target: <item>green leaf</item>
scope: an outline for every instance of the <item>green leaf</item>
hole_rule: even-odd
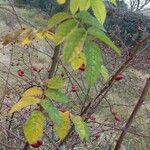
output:
[[[38,111],[33,111],[31,114],[31,115],[25,123],[23,131],[24,131],[24,133],[25,137],[29,144],[33,144],[37,142],[37,140],[41,139],[41,138],[43,134],[44,126],[45,118],[42,112]]]
[[[71,32],[72,31],[77,27],[77,21],[76,21],[73,19],[69,20],[68,20],[60,24],[56,30],[55,39],[57,45],[63,42]]]
[[[90,0],[79,0],[79,5],[80,11],[89,9],[90,5]]]
[[[104,32],[94,27],[90,27],[88,30],[88,33],[97,38],[104,43],[114,50],[117,54],[121,55],[121,51],[120,50],[111,40]]]
[[[110,0],[110,4],[111,3],[116,6],[117,6],[117,4],[116,0]]]
[[[98,20],[89,13],[86,11],[82,11],[77,14],[77,18],[82,19],[80,20],[86,24],[91,25],[89,26],[94,26],[101,30],[106,31],[102,24],[99,23]]]
[[[89,138],[89,130],[86,124],[82,119],[81,116],[73,116],[72,114],[71,119],[75,127],[75,129],[79,136],[82,141],[84,140],[88,140]]]
[[[72,57],[74,55],[72,54],[76,55],[80,53],[83,47],[84,41],[86,37],[86,31],[82,28],[77,28],[79,29],[75,29],[68,37],[65,43],[64,48],[63,56],[65,64],[66,62],[67,64]],[[75,54],[73,53],[75,52]]]
[[[91,42],[87,44],[85,48],[85,52],[86,62],[87,63],[85,73],[85,78],[87,83],[89,87],[93,86],[96,81],[98,78],[100,74],[100,68],[102,64],[102,55],[100,50],[96,44],[92,42]]]
[[[72,14],[75,14],[77,11],[79,7],[79,0],[70,0],[70,10]]]
[[[70,113],[67,111],[65,112],[60,112],[60,114],[63,119],[64,120],[60,123],[62,124],[54,124],[54,130],[56,134],[61,140],[65,138],[67,135],[70,129],[71,125],[70,117]]]
[[[67,0],[57,0],[58,4],[64,4],[66,1]]]
[[[42,99],[41,105],[48,114],[52,121],[56,124],[60,124],[62,122],[62,118],[59,112],[56,108],[52,106],[49,100],[45,99],[43,101]]]
[[[106,82],[109,78],[109,74],[107,69],[103,64],[100,69],[100,72]]]
[[[64,80],[59,76],[54,76],[54,77],[48,80],[47,83],[48,88],[53,89],[59,89],[63,87],[64,85]]]
[[[21,109],[31,105],[34,105],[40,103],[41,100],[37,98],[33,97],[24,97],[20,99],[11,109],[9,113],[11,113],[21,110]]]
[[[93,12],[94,12],[94,14],[98,20],[101,24],[104,24],[106,17],[106,10],[105,5],[103,0],[91,0],[91,4]]]
[[[65,20],[69,18],[71,16],[67,13],[65,12],[62,12],[58,13],[51,17],[48,22],[48,27],[49,29],[60,23]]]
[[[70,100],[65,94],[57,90],[56,90],[49,89],[45,91],[44,94],[49,98],[61,103],[68,103]]]

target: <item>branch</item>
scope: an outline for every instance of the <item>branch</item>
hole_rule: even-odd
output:
[[[50,72],[48,74],[48,78],[51,78],[53,75],[58,61],[58,58],[59,54],[60,46],[56,46],[54,50],[54,54],[52,60],[52,64],[48,72]]]
[[[147,93],[150,87],[150,78],[148,78],[143,90],[143,91],[134,109],[127,122],[124,128],[124,129],[121,134],[119,138],[118,139],[117,143],[114,150],[119,150],[123,141],[124,138],[129,129],[130,128],[134,118],[135,118],[136,115],[143,103],[145,99]]]
[[[137,53],[142,46],[146,44],[145,43],[149,41],[150,39],[150,35],[149,35],[139,43],[132,49],[130,51],[133,53],[129,55],[131,56],[121,65],[121,66],[112,77],[108,82],[106,85],[106,86],[103,87],[94,99],[90,101],[84,109],[81,114],[83,114],[81,115],[85,114],[88,110],[90,111],[91,115],[93,112],[90,110],[89,109],[90,109],[90,106],[93,110],[94,111],[95,111],[97,106],[98,106],[104,97],[105,96],[102,96],[104,94],[105,95],[105,92],[109,92],[106,90],[109,90],[115,81],[115,79],[116,75],[117,75],[125,70],[133,59],[135,58]],[[101,95],[102,97],[102,98],[98,99]],[[91,105],[93,104],[94,106]]]

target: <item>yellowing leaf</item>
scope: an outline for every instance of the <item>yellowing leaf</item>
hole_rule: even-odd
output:
[[[61,112],[60,113],[60,114],[63,120],[61,123],[62,124],[54,124],[54,130],[56,134],[61,140],[65,138],[69,131],[71,125],[70,116],[69,118],[70,115],[68,111],[64,112],[65,113]]]
[[[46,33],[45,31],[45,37],[50,40],[54,41],[54,34],[51,32],[47,31]]]
[[[109,74],[107,69],[103,64],[100,69],[100,72],[106,82],[109,78]]]
[[[46,38],[50,40],[54,41],[54,33],[51,32],[47,30],[40,30],[38,31],[37,31],[36,35],[39,39],[43,39]]]
[[[82,55],[85,55],[81,52],[84,46],[85,41],[86,39],[87,33],[85,33],[79,43],[77,47],[75,48],[71,58],[70,57],[69,62],[73,60],[74,59],[79,56],[79,58],[80,56],[82,60],[83,59],[86,57]]]
[[[74,70],[75,70],[79,69],[82,64],[86,64],[85,57],[84,53],[81,53],[80,55],[71,60],[71,65]]]
[[[11,34],[5,35],[7,36],[2,37],[3,41],[2,45],[3,44],[5,47],[8,43],[9,44],[13,42],[16,42],[17,41],[19,36],[23,30],[22,29],[20,30],[15,32]]]
[[[34,37],[34,32],[33,31],[28,35],[26,35],[28,36],[24,38],[21,43],[23,44],[21,45],[26,45],[30,44]]]
[[[26,45],[30,44],[31,41],[28,37],[26,38],[22,41],[22,45]]]
[[[24,97],[20,99],[11,109],[9,113],[11,113],[21,110],[21,109],[31,105],[34,105],[40,103],[41,100],[37,98],[33,97]]]
[[[48,27],[49,29],[55,26],[65,20],[69,18],[71,16],[67,13],[65,12],[62,12],[58,13],[51,17],[48,22]]]
[[[43,134],[45,119],[44,114],[42,112],[38,111],[33,111],[31,114],[31,115],[25,123],[23,131],[24,131],[24,133],[25,137],[29,144],[33,144],[37,142],[37,140],[41,139],[41,138]]]
[[[85,29],[81,28],[78,28],[74,30],[68,37],[65,43],[64,48],[63,58],[65,63],[69,63],[71,60],[72,59],[78,55],[81,51],[83,47],[86,37],[87,33],[86,33]]]
[[[68,20],[60,24],[56,30],[55,39],[55,41],[57,45],[61,43],[62,42],[67,39],[68,35],[77,27],[77,21],[73,20],[75,19],[71,19],[69,20]]]
[[[24,92],[22,96],[25,97],[30,97],[28,96],[34,97],[38,97],[43,95],[43,90],[41,88],[37,87],[33,87],[31,88],[30,88]]]
[[[45,37],[45,36],[44,32],[40,31],[41,32],[37,32],[36,35],[39,39],[44,39]]]
[[[64,80],[59,76],[54,76],[54,77],[50,79],[47,81],[48,87],[48,88],[53,89],[59,89],[63,87],[64,85]]]
[[[72,14],[75,14],[77,11],[79,7],[79,1],[81,0],[70,0],[70,10]]]
[[[80,11],[87,10],[90,6],[90,0],[79,0],[79,5]]]
[[[89,132],[88,128],[86,124],[82,119],[81,116],[73,116],[72,114],[71,119],[72,121],[75,126],[75,129],[79,136],[81,140],[88,140],[89,138]]]
[[[103,0],[91,0],[91,4],[93,12],[94,12],[94,14],[101,24],[104,24],[106,17],[106,11],[105,4]]]
[[[58,0],[56,1],[60,4],[63,4],[67,1],[65,0]]]

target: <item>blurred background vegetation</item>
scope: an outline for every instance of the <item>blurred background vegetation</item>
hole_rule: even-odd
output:
[[[127,4],[122,0],[123,1],[118,1],[117,7],[114,7],[111,5],[106,1],[107,5],[108,12],[107,16],[107,20],[105,24],[105,26],[108,32],[110,32],[113,30],[115,30],[116,26],[118,26],[121,32],[120,34],[123,41],[127,46],[131,46],[135,44],[135,42],[141,40],[141,39],[143,35],[142,31],[144,30],[146,32],[150,33],[150,16],[148,16],[148,11],[147,13],[145,12],[144,14],[138,11],[135,11],[129,8]],[[28,7],[41,9],[43,11],[48,15],[46,16],[51,16],[57,12],[62,11],[67,9],[67,4],[63,5],[58,5],[56,2],[56,0],[14,0],[15,5],[19,7]]]

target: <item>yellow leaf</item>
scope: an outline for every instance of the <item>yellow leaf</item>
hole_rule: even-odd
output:
[[[75,49],[73,53],[71,58],[69,59],[69,63],[70,62],[74,59],[78,57],[81,57],[81,54],[83,57],[83,53],[81,52],[83,48],[87,35],[87,32],[85,32],[85,33],[80,41],[78,45]]]
[[[90,0],[79,0],[79,5],[80,11],[86,10],[89,9],[90,5]]]
[[[67,1],[65,0],[58,0],[56,1],[60,4],[63,4]]]
[[[46,33],[45,31],[45,37],[50,40],[54,41],[54,34],[51,32],[47,31]]]
[[[85,59],[84,53],[80,53],[80,55],[76,57],[73,59],[72,58],[71,65],[74,70],[75,70],[79,69],[82,64],[86,65],[84,64],[86,64]]]
[[[37,87],[33,87],[31,88],[30,88],[24,92],[22,96],[25,97],[30,97],[28,96],[34,97],[38,97],[43,95],[43,90],[41,88]]]
[[[22,41],[22,45],[26,45],[30,44],[31,40],[27,37]]]
[[[44,32],[37,32],[36,35],[39,39],[41,39],[45,38]]]
[[[25,123],[23,131],[24,131],[24,133],[25,137],[29,144],[33,144],[37,142],[37,140],[41,139],[41,138],[43,134],[44,126],[45,118],[43,113],[39,111],[33,111],[31,114],[31,115]]]
[[[92,9],[94,13],[94,14],[98,20],[101,24],[104,24],[106,17],[106,11],[105,4],[103,0],[91,0],[91,3]]]
[[[42,39],[46,38],[50,40],[54,41],[54,33],[51,32],[47,30],[40,30],[36,32],[36,36],[40,39]]]
[[[57,135],[61,140],[65,138],[69,131],[71,125],[70,116],[69,118],[70,114],[67,110],[66,112],[62,113],[64,112],[60,112],[60,114],[63,120],[61,124],[54,124],[54,131],[55,131]]]
[[[82,116],[77,116],[79,115],[75,116],[71,115],[71,119],[75,127],[75,129],[79,136],[82,141],[85,139],[86,140],[90,139],[89,138],[89,130],[86,123],[85,123],[81,117]]]
[[[79,0],[70,0],[70,10],[72,14],[75,14],[77,11],[79,7]]]
[[[55,76],[53,77],[47,81],[48,87],[48,88],[53,89],[59,89],[63,87],[64,85],[64,80],[59,76]]]
[[[11,109],[9,113],[11,114],[12,113],[20,110],[25,107],[36,104],[40,103],[41,100],[37,98],[33,97],[24,97],[20,99]]]

